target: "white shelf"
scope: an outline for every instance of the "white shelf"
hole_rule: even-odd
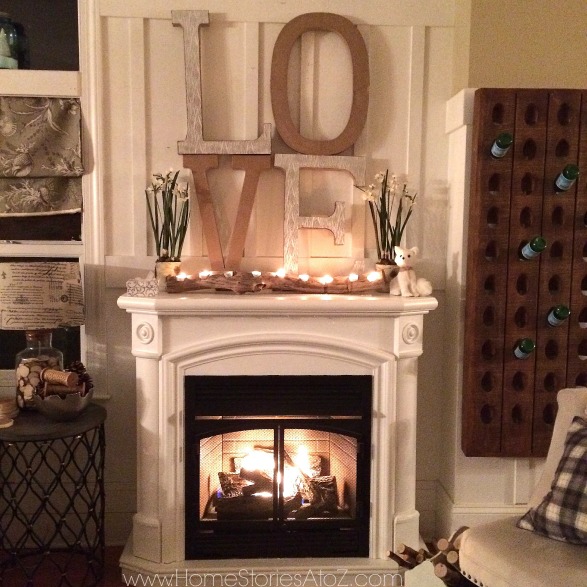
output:
[[[0,74],[0,95],[30,96],[73,97],[79,97],[81,93],[81,80],[79,71],[26,70],[15,70],[1,69]]]

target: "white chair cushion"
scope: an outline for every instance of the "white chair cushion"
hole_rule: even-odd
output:
[[[587,546],[559,542],[516,527],[519,516],[515,516],[471,528],[463,534],[459,552],[459,560],[462,574],[478,585],[485,587],[587,587]]]

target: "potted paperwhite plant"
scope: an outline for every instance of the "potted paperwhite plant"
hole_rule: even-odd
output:
[[[363,199],[368,202],[370,212],[375,235],[378,259],[377,263],[383,265],[394,265],[394,247],[400,245],[407,224],[412,214],[417,194],[411,195],[408,190],[407,184],[403,184],[400,190],[396,175],[390,175],[387,169],[386,171],[375,174],[375,183],[368,186],[355,186],[363,192]]]
[[[178,274],[181,262],[181,255],[189,221],[190,213],[189,188],[187,184],[181,186],[178,182],[179,171],[174,173],[171,169],[164,175],[159,173],[153,174],[154,180],[150,186],[145,190],[148,212],[156,250],[156,276],[164,280],[166,275]]]

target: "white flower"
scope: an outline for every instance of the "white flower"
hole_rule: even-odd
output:
[[[398,180],[397,175],[393,174],[392,174],[388,180],[389,184],[389,190],[394,193],[397,189],[398,185]]]
[[[158,259],[163,261],[167,258],[175,260],[180,258],[190,214],[189,187],[176,183],[179,175],[179,171],[171,175],[172,169],[164,174],[154,172],[152,185],[146,188],[147,205],[151,227],[155,241],[155,245]]]
[[[394,246],[400,244],[405,228],[411,216],[416,196],[410,194],[406,183],[399,180],[404,177],[386,172],[375,173],[374,180],[378,187],[373,184],[366,186],[355,185],[362,193],[362,199],[369,203],[372,221],[376,239],[377,253],[380,259],[393,257]],[[404,202],[405,197],[410,202]]]

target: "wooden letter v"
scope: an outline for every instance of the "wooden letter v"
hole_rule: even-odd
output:
[[[210,261],[211,269],[215,271],[230,270],[238,270],[241,260],[260,174],[264,170],[271,168],[271,155],[233,155],[231,160],[233,169],[241,169],[245,171],[245,176],[235,220],[228,246],[226,258],[224,257],[220,240],[213,203],[207,176],[207,171],[218,167],[218,155],[191,155],[183,155],[183,166],[191,170],[193,175],[196,194]]]

